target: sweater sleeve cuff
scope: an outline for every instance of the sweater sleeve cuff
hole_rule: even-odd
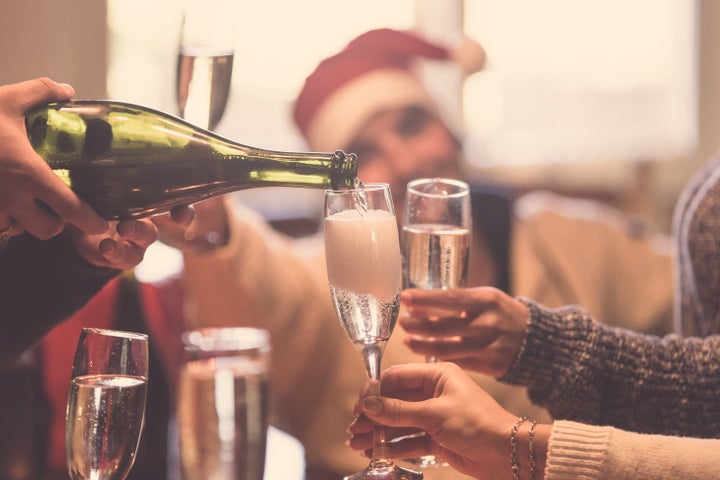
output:
[[[545,473],[545,480],[572,480],[580,478],[599,478],[605,461],[613,428],[593,426],[569,421],[556,421],[553,425],[549,442]]]
[[[526,337],[520,351],[511,368],[500,380],[506,383],[527,386],[534,402],[546,403],[570,387],[576,376],[563,374],[569,365],[577,365],[590,352],[588,345],[593,342],[592,322],[585,311],[578,307],[565,307],[557,309],[548,309],[528,299],[520,299],[528,306],[529,314]]]

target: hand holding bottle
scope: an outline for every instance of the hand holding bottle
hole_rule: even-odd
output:
[[[409,335],[405,339],[406,345],[417,354],[436,357],[441,360],[454,362],[464,368],[497,377],[504,375],[510,368],[521,347],[527,329],[528,309],[523,303],[497,289],[489,287],[442,290],[429,290],[409,289],[402,293],[401,300],[406,307],[400,317],[399,322]]]
[[[158,239],[158,230],[152,219],[142,219],[138,220],[125,220],[117,222],[110,222],[110,227],[105,233],[97,235],[89,235],[72,226],[68,226],[63,234],[86,261],[95,266],[124,270],[131,269],[141,262],[147,248]],[[162,215],[168,217],[167,221],[180,231],[192,224],[194,217],[194,207],[181,206],[175,208],[168,214]]]
[[[510,479],[510,431],[518,417],[506,411],[457,366],[451,363],[420,363],[397,365],[385,370],[381,377],[382,396],[366,396],[355,409],[362,414],[350,426],[349,446],[356,450],[366,451],[372,447],[371,421],[387,426],[385,432],[388,439],[396,439],[421,430],[426,434],[387,443],[388,452],[392,457],[403,458],[433,454],[458,470],[479,479]],[[550,429],[550,425],[537,425],[534,434],[534,449],[537,461],[536,472],[542,472]],[[525,449],[528,444],[528,426],[518,431],[518,441]]]
[[[225,245],[228,241],[229,231],[227,210],[223,197],[215,197],[198,203],[194,205],[195,216],[193,221],[186,224],[179,224],[175,218],[167,215],[156,215],[151,218],[158,228],[160,241],[167,245],[187,252],[204,253]]]
[[[33,149],[28,140],[24,120],[25,111],[37,105],[49,102],[67,100],[74,94],[71,86],[59,84],[47,78],[40,78],[15,84],[0,86],[0,240],[26,231],[43,240],[59,234],[68,223],[89,234],[99,234],[107,230],[108,223],[61,181],[49,166]]]

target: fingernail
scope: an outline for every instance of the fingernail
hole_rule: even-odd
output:
[[[348,435],[352,435],[353,434],[352,430],[353,428],[357,423],[358,419],[356,417],[348,426],[346,429],[345,433]]]
[[[405,303],[409,303],[412,299],[412,295],[408,292],[406,291],[402,291],[401,294],[400,299],[401,297],[401,302]]]
[[[131,236],[136,233],[136,223],[132,221],[122,221],[117,224],[116,229],[117,233],[122,237],[127,237]]]
[[[59,86],[64,90],[66,94],[71,96],[74,95],[74,89],[71,85],[63,83],[60,83]]]
[[[382,411],[382,404],[380,400],[376,397],[366,397],[362,402],[363,411],[372,415],[379,415]]]
[[[105,256],[112,255],[116,251],[117,245],[115,241],[111,239],[107,238],[100,242],[98,247],[101,255]]]

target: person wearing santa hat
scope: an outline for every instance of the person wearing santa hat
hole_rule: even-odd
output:
[[[364,467],[368,461],[345,446],[345,430],[365,375],[360,358],[337,321],[330,297],[322,242],[318,235],[296,240],[278,233],[256,212],[223,199],[197,205],[197,234],[190,242],[167,225],[160,225],[162,240],[183,250],[188,313],[198,325],[244,325],[265,327],[272,333],[274,362],[273,387],[277,425],[298,438],[306,448],[307,480],[337,478]],[[516,199],[499,185],[473,185],[474,244],[472,248],[469,285],[494,285],[514,295],[530,296],[549,306],[577,303],[587,307],[600,319],[630,318],[633,325],[622,325],[636,330],[665,333],[670,327],[672,296],[670,255],[657,250],[652,240],[642,235],[618,212],[594,203],[578,214],[577,202],[570,205],[555,195],[532,194]],[[442,62],[460,67],[468,74],[481,70],[486,54],[478,44],[465,38],[457,48],[448,48],[428,41],[412,31],[380,29],[363,33],[336,54],[322,61],[307,78],[294,104],[293,117],[310,150],[320,151],[344,150],[359,155],[358,177],[364,182],[389,182],[396,209],[401,208],[407,181],[422,177],[462,177],[462,129],[428,92],[414,69],[419,61]],[[527,400],[524,389],[501,384],[486,376],[474,375],[474,379],[510,412],[543,420],[550,416]],[[384,367],[424,360],[402,345],[406,332],[397,327],[384,353]],[[464,475],[448,468],[426,469],[425,478],[462,479]],[[211,233],[212,245],[201,242]]]
[[[439,45],[411,32],[378,28],[358,36],[340,52],[322,61],[307,78],[294,104],[293,119],[312,151],[330,151],[339,148],[358,154],[359,176],[363,182],[386,182],[390,184],[396,210],[400,219],[407,182],[413,179],[435,177],[463,178],[463,128],[461,120],[431,95],[417,72],[420,62],[432,62],[459,69],[465,77],[478,72],[485,66],[485,50],[470,38],[464,37],[452,48]],[[516,199],[509,189],[498,184],[470,181],[472,188],[472,206],[475,244],[471,250],[470,285],[491,284],[513,293],[540,294],[537,288],[556,290],[542,293],[543,300],[551,304],[578,303],[608,319],[627,314],[635,294],[626,288],[637,275],[645,276],[648,268],[657,272],[657,283],[647,289],[652,301],[631,313],[637,323],[628,326],[641,331],[669,330],[672,292],[669,256],[637,236],[637,223],[602,204],[572,200],[544,192],[536,192]],[[553,285],[531,285],[539,274],[527,275],[534,268],[539,268],[541,279],[553,274]],[[540,262],[525,262],[519,251],[524,245],[535,251],[533,257]],[[612,283],[602,273],[616,268]],[[633,269],[622,270],[628,258],[633,258]],[[575,261],[581,259],[585,266],[579,269]],[[617,299],[613,306],[607,298]],[[585,234],[591,242],[582,241]]]

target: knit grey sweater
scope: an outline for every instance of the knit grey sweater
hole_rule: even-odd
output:
[[[674,224],[676,290],[676,333],[662,338],[638,334],[627,330],[610,327],[594,319],[580,307],[570,306],[558,309],[548,309],[530,300],[525,300],[531,311],[525,343],[513,366],[501,380],[509,383],[526,385],[532,401],[547,408],[555,418],[616,427],[639,432],[712,438],[720,438],[720,302],[720,155],[706,164],[687,186],[678,202]]]

